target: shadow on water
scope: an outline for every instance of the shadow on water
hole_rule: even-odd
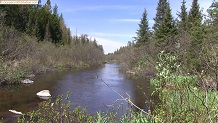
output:
[[[36,76],[34,80],[34,84],[28,86],[22,85],[16,85],[0,86],[0,118],[5,118],[10,120],[11,117],[14,117],[14,115],[7,111],[10,109],[14,109],[20,111],[24,113],[32,110],[36,108],[38,103],[43,101],[37,97],[36,93],[44,89],[47,89],[51,91],[52,98],[56,99],[58,95],[64,94],[62,95],[66,96],[69,91],[70,95],[69,99],[72,103],[71,108],[78,106],[78,105],[82,107],[88,106],[87,112],[94,115],[98,111],[105,111],[112,110],[112,108],[105,105],[115,104],[115,107],[122,103],[124,104],[123,110],[130,107],[125,101],[119,101],[115,103],[116,100],[121,98],[113,91],[107,87],[106,83],[114,90],[121,94],[127,99],[129,94],[131,99],[137,106],[145,110],[149,110],[145,103],[150,99],[150,86],[147,80],[141,79],[134,79],[130,77],[126,77],[123,73],[119,71],[119,65],[115,63],[109,63],[97,68],[92,68],[84,70],[74,71],[66,71],[52,72]]]

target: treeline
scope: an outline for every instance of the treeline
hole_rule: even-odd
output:
[[[41,5],[40,0],[38,5],[34,5],[30,6],[26,5],[4,5],[0,6],[0,8],[5,14],[5,24],[8,26],[12,26],[16,29],[29,35],[36,36],[39,42],[40,41],[46,40],[53,43],[68,44],[71,42],[71,33],[69,28],[67,28],[64,22],[63,15],[58,13],[58,7],[56,4],[52,9],[51,4],[51,0],[46,0],[48,1],[44,4],[46,5]]]
[[[157,55],[162,51],[169,53],[178,57],[178,61],[182,62],[186,67],[184,70],[188,73],[196,74],[204,71],[204,73],[211,77],[218,83],[218,39],[217,41],[218,33],[217,35],[218,27],[218,2],[214,1],[211,5],[207,10],[207,15],[204,15],[201,10],[197,0],[193,0],[192,5],[189,11],[187,11],[186,4],[185,0],[182,1],[181,6],[181,10],[177,13],[177,17],[173,17],[171,12],[170,3],[166,0],[159,0],[156,15],[154,19],[154,24],[151,30],[149,27],[147,17],[147,13],[146,9],[145,9],[139,24],[139,28],[136,33],[137,35],[132,42],[131,40],[126,47],[122,47],[113,54],[108,55],[108,59],[116,59],[121,62],[125,66],[126,70],[132,70],[139,74],[143,76],[146,71],[136,69],[144,69],[149,66],[149,68],[153,68],[157,60]],[[154,72],[154,69],[146,69]]]
[[[30,6],[28,5],[1,5],[0,8],[0,75],[0,84],[5,83],[14,83],[18,82],[22,79],[31,74],[35,74],[37,73],[59,68],[79,68],[88,67],[94,65],[98,65],[102,63],[104,59],[104,51],[102,45],[98,45],[96,40],[89,38],[89,36],[85,34],[78,36],[76,35],[72,36],[70,29],[66,25],[63,18],[63,15],[58,13],[58,6],[51,7],[51,1],[47,0],[44,6],[39,1],[39,4]]]
[[[181,10],[177,13],[177,17],[173,17],[171,11],[169,2],[166,0],[159,0],[156,11],[157,10],[152,29],[148,27],[147,12],[145,8],[140,24],[139,22],[139,28],[136,32],[137,35],[132,42],[128,42],[128,45],[119,49],[112,54],[107,55],[107,59],[112,60],[114,59],[121,63],[123,67],[129,74],[133,74],[144,77],[150,77],[150,82],[154,89],[151,95],[152,97],[156,96],[160,100],[158,104],[151,101],[145,104],[155,104],[154,108],[148,116],[152,116],[155,120],[155,122],[188,122],[193,123],[214,122],[214,123],[218,122],[217,111],[218,98],[217,100],[218,92],[218,39],[218,2],[214,1],[208,9],[206,15],[203,14],[200,8],[197,0],[193,0],[192,5],[189,11],[187,11],[185,0],[182,1],[181,6]]]

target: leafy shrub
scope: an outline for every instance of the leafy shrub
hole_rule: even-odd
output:
[[[156,88],[155,93],[159,95],[160,101],[159,105],[156,108],[154,112],[155,117],[159,119],[163,122],[198,122],[202,123],[209,122],[217,122],[218,120],[218,93],[213,91],[205,90],[201,90],[196,84],[198,80],[198,76],[191,76],[179,75],[179,69],[175,69],[180,67],[176,61],[175,57],[169,54],[165,54],[164,55],[162,51],[159,55],[165,57],[159,57],[158,64],[156,68],[158,72],[156,78],[152,79],[151,82]]]

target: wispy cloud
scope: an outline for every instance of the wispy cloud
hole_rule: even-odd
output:
[[[91,32],[90,34],[95,37],[95,36],[102,37],[121,37],[132,38],[133,36],[133,34],[121,34],[113,33],[109,33],[95,32]]]
[[[125,10],[132,9],[136,6],[124,5],[100,5],[98,6],[91,6],[77,7],[65,9],[62,11],[66,12],[70,12],[85,11],[92,11],[107,10],[112,10],[110,9],[117,10]]]
[[[109,21],[120,22],[136,22],[136,23],[140,22],[140,19],[112,19]]]
[[[117,41],[103,38],[99,37],[95,37],[96,41],[97,39],[98,44],[101,44],[103,46],[105,53],[105,54],[112,53],[116,50],[120,48],[121,46],[125,46],[127,44],[125,43],[124,43]]]

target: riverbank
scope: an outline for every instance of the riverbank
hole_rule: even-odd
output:
[[[84,39],[87,41],[84,43],[82,43],[84,36],[78,37],[79,36],[73,37],[71,43],[67,45],[60,45],[52,43],[48,41],[38,42],[37,38],[29,36],[27,34],[19,32],[13,28],[4,26],[0,32],[2,36],[0,42],[0,84],[18,84],[22,79],[27,78],[31,75],[36,75],[34,74],[61,69],[76,69],[85,68],[96,65],[102,64],[104,60],[104,55],[102,47],[95,42],[89,39]],[[75,41],[77,42],[75,45]]]
[[[7,62],[1,62],[0,69],[1,73],[0,74],[0,85],[13,84],[20,84],[22,80],[27,79],[32,79],[38,74],[46,73],[49,72],[54,71],[71,70],[75,70],[84,69],[95,66],[99,66],[103,63],[93,64],[89,64],[81,62],[78,64],[55,64],[52,66],[48,66],[41,64],[32,64],[28,61],[9,61]],[[28,63],[28,65],[26,64],[24,63]]]

